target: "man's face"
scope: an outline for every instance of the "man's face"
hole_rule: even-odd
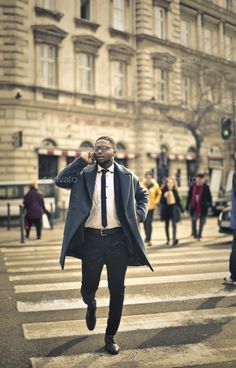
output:
[[[116,151],[115,150],[110,142],[104,139],[101,139],[96,142],[94,149],[94,154],[98,163],[100,164],[111,161],[114,156]]]
[[[203,185],[204,181],[204,178],[197,177],[196,180],[196,184],[200,186]]]

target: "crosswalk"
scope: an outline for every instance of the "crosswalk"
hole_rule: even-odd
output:
[[[97,299],[98,309],[97,325],[94,331],[88,332],[84,318],[86,308],[80,297],[81,262],[72,258],[67,261],[65,270],[61,271],[58,261],[60,252],[60,244],[55,242],[51,245],[36,244],[19,247],[2,247],[6,269],[15,292],[17,312],[23,317],[22,327],[25,343],[40,344],[42,355],[28,356],[33,368],[128,367],[156,367],[161,368],[194,367],[198,366],[204,368],[210,364],[233,364],[227,366],[236,368],[236,336],[231,336],[231,344],[226,346],[213,337],[217,334],[231,333],[229,326],[236,325],[236,289],[222,284],[223,277],[227,275],[230,245],[220,246],[211,246],[205,243],[187,243],[180,247],[148,248],[150,261],[156,272],[152,272],[146,267],[130,267],[127,272],[125,305],[122,320],[117,338],[121,351],[118,356],[110,357],[102,350],[104,333],[106,327],[109,298],[105,268],[102,273]],[[62,344],[72,346],[68,351],[58,348]]]

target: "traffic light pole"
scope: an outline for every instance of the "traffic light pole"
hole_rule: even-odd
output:
[[[234,171],[236,174],[236,101],[234,101],[233,104],[233,141],[234,157]]]

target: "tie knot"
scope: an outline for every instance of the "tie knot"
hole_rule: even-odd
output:
[[[102,174],[104,174],[110,170],[107,169],[103,169],[101,170]]]

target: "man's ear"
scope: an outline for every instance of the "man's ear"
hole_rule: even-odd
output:
[[[114,149],[114,155],[112,156],[116,156],[115,155],[117,151],[118,150]]]

